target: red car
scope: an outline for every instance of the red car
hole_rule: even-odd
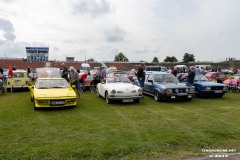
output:
[[[223,81],[224,81],[229,78],[223,73],[221,72],[208,72],[205,76],[211,81],[219,83],[223,83]]]

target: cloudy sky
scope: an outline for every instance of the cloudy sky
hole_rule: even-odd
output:
[[[182,60],[184,53],[194,54],[196,60],[205,61],[216,61],[223,60],[227,57],[234,57],[240,60],[240,0],[110,0],[5,0],[0,0],[0,57],[13,57],[26,58],[25,46],[50,46],[50,60],[65,60],[65,56],[73,56],[77,61],[85,60],[85,54],[87,59],[92,58],[98,61],[113,61],[116,54],[121,52],[131,61],[136,61],[145,60],[151,62],[153,57],[157,57],[161,62],[167,56],[174,56],[180,61]]]

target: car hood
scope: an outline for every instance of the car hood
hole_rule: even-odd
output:
[[[130,89],[134,90],[139,89],[139,87],[130,83],[111,83],[106,86],[110,89],[114,89],[123,91],[126,90],[132,90]]]
[[[53,97],[57,98],[62,97],[76,97],[76,94],[72,88],[58,88],[56,89],[34,89],[34,95],[35,97],[48,98]]]
[[[155,84],[160,85],[170,89],[173,88],[191,88],[185,85],[187,84],[181,83],[163,83],[159,84],[161,83],[157,83]]]
[[[219,83],[207,82],[194,82],[194,84],[196,84],[206,86],[225,86],[227,85]]]

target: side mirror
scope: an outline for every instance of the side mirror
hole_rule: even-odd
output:
[[[72,85],[72,88],[75,89],[77,87],[74,85]]]
[[[105,81],[101,81],[102,84],[105,84],[107,82]]]
[[[153,80],[148,80],[148,82],[153,83]]]

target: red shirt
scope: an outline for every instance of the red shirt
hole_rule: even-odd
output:
[[[177,76],[177,72],[178,73],[176,70],[172,70],[171,73],[172,74],[175,76]]]
[[[82,73],[84,74],[81,74],[79,78],[82,79],[86,79],[88,74],[86,73]]]

